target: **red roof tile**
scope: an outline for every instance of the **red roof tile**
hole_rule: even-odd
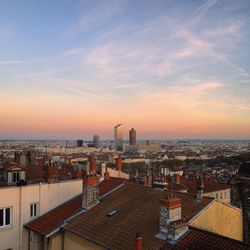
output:
[[[210,249],[217,250],[222,249],[233,250],[240,249],[244,250],[248,250],[250,249],[250,245],[247,244],[240,241],[234,240],[217,234],[199,229],[193,227],[189,227],[190,230],[177,241],[174,245],[168,242],[162,247],[162,250],[178,249],[201,250],[199,249],[206,250],[212,250]]]
[[[67,219],[81,211],[82,201],[82,195],[78,195],[78,196],[57,207],[49,212],[43,215],[35,220],[28,223],[25,227],[42,235],[47,235],[60,227]],[[99,190],[100,196],[101,196],[109,192],[113,189],[117,187],[122,184],[122,180],[111,179],[113,180],[106,180],[100,183],[99,186]]]
[[[68,231],[103,246],[104,248],[120,250],[129,249],[133,249],[133,241],[137,232],[139,232],[143,238],[143,249],[159,249],[164,246],[166,242],[155,237],[159,232],[159,203],[160,199],[164,198],[168,192],[156,190],[148,187],[137,185],[125,184],[114,192],[102,199],[100,203],[87,212],[79,214],[76,218],[72,219],[64,229]],[[194,194],[176,193],[177,197],[182,199],[182,216],[188,220],[188,221],[200,212],[214,200],[211,198],[205,197],[199,202],[196,200]],[[106,215],[115,209],[119,211],[112,218]]]
[[[221,184],[219,183],[215,180],[211,179],[207,180],[204,178],[203,177],[204,189],[204,193],[216,192],[217,191],[228,189],[230,188],[230,186],[225,184]],[[196,178],[191,178],[185,179],[187,178],[181,178],[181,184],[186,185],[188,189],[188,192],[192,193],[196,193],[196,182],[197,182]]]

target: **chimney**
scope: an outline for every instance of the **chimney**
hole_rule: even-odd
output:
[[[122,171],[122,160],[119,156],[119,158],[116,158],[116,170],[118,171]]]
[[[59,171],[57,166],[53,164],[50,163],[47,167],[47,177],[48,183],[54,183],[59,181]]]
[[[89,155],[88,157],[89,167],[89,171],[91,174],[95,174],[96,172],[96,164],[94,155]]]
[[[180,175],[179,174],[175,174],[174,179],[175,177],[175,182],[176,184],[180,184]]]
[[[99,203],[99,186],[98,188],[99,181],[99,177],[96,175],[91,174],[93,175],[88,175],[83,178],[83,185],[82,204],[82,208],[86,209],[87,210],[91,209],[91,208]]]
[[[169,239],[175,241],[185,233],[188,229],[187,224],[183,218],[182,220],[182,214],[181,212],[182,208],[181,203],[181,199],[176,197],[175,195],[170,195],[165,198],[160,200],[160,233],[156,237]]]
[[[142,238],[140,234],[138,233],[137,233],[135,238],[134,241],[134,250],[142,250],[143,249],[142,246]]]
[[[197,180],[196,185],[196,199],[199,201],[201,201],[203,196],[204,188],[203,176],[201,173]]]
[[[104,174],[104,180],[109,180],[110,179],[110,175],[109,172],[106,171]]]
[[[174,196],[168,196],[164,199],[161,199],[160,202],[160,231],[167,234],[169,233],[169,229],[168,224],[169,226],[170,222],[180,220],[181,218],[181,199],[177,198]]]

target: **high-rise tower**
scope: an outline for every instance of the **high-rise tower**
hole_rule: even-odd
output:
[[[129,132],[129,145],[136,145],[136,131],[133,127]]]
[[[93,143],[94,147],[99,148],[100,146],[100,139],[99,135],[94,135],[93,138]]]
[[[123,151],[123,131],[122,124],[119,124],[115,126],[114,129],[114,139],[115,149],[118,151]]]

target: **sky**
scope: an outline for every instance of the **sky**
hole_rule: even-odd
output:
[[[139,138],[217,138],[250,139],[250,0],[117,0],[0,0],[0,138],[4,139],[13,138],[91,138],[93,134],[98,134],[103,138],[112,138],[114,125],[121,123],[124,127],[124,136],[128,138],[128,131],[134,127]]]

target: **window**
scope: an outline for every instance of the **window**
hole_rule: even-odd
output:
[[[223,199],[223,192],[220,192],[220,199]]]
[[[216,193],[216,198],[218,201],[218,193]]]
[[[0,208],[0,228],[2,227],[6,227],[11,225],[11,208]]]
[[[38,214],[38,203],[32,203],[30,206],[30,217],[36,217]]]
[[[12,176],[13,182],[18,182],[20,179],[20,173],[18,172],[13,172],[13,178]]]

